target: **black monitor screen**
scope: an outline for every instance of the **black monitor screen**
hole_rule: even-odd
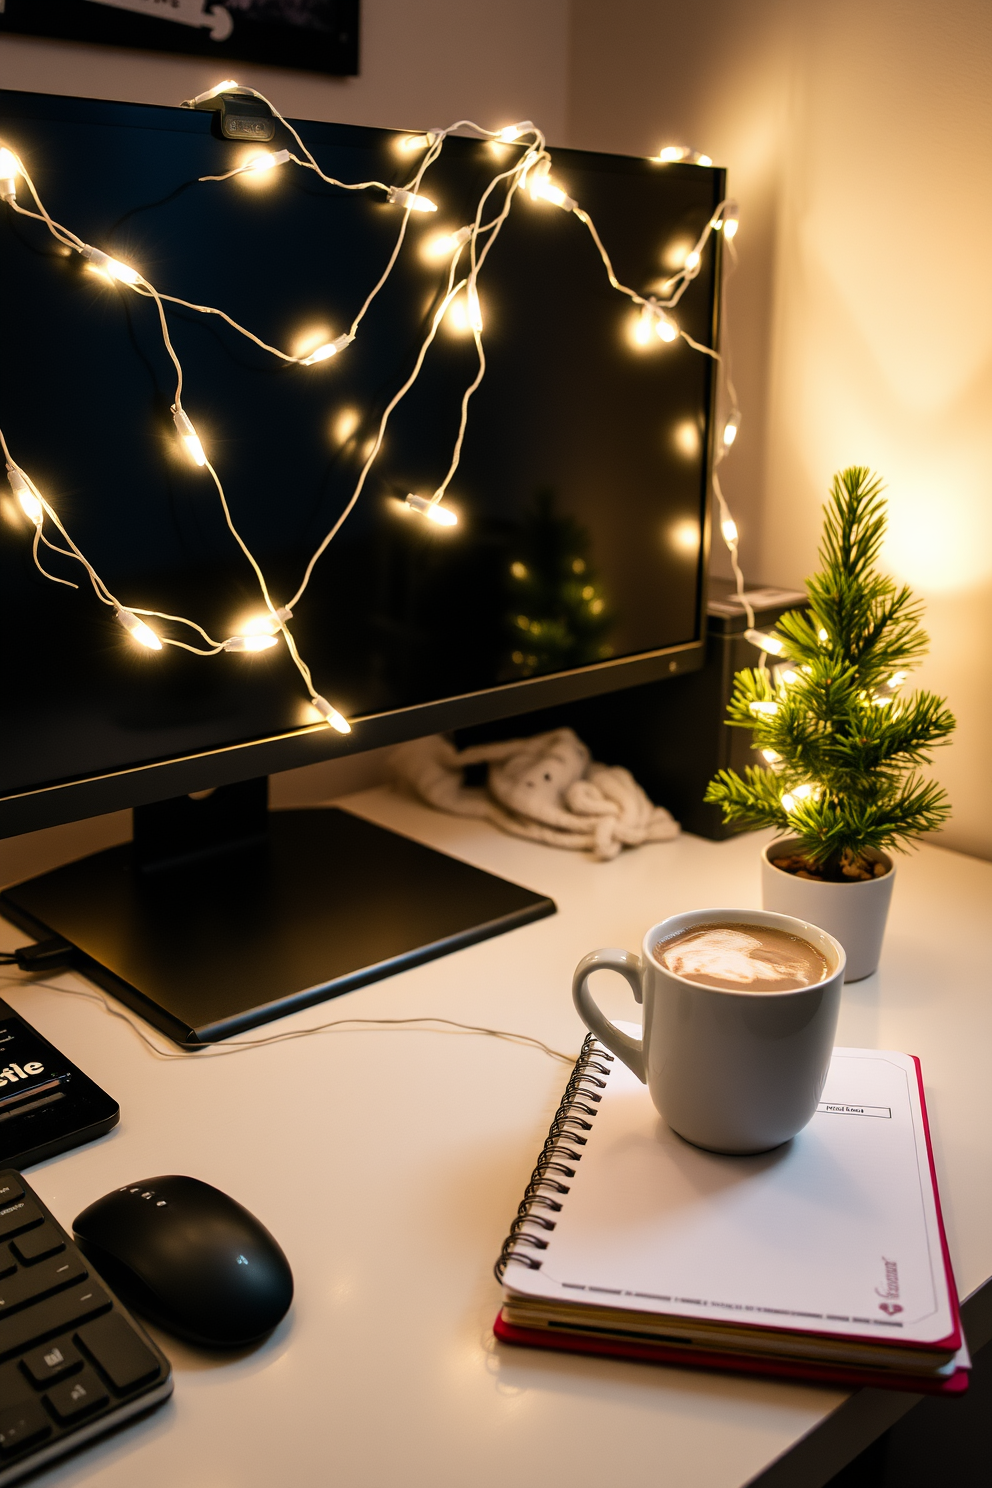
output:
[[[410,393],[396,407],[358,503],[318,564],[289,624],[317,691],[353,720],[698,641],[712,360],[681,340],[637,345],[632,303],[612,289],[592,236],[575,214],[520,191],[478,279],[487,372],[471,402],[461,461],[444,501],[458,523],[442,529],[405,504],[409,492],[430,498],[449,467],[464,393],[479,369],[464,294],[451,306]],[[4,353],[0,361],[0,423],[14,462],[30,475],[109,590],[126,607],[194,618],[213,639],[230,638],[264,610],[255,573],[229,533],[210,472],[189,459],[174,426],[175,381],[154,302],[97,272],[37,222],[0,205]],[[0,142],[21,156],[54,220],[137,270],[161,292],[223,310],[265,342],[299,356],[345,332],[389,259],[403,213],[379,191],[346,191],[289,162],[224,181],[200,182],[242,163],[247,147],[221,138],[211,113],[13,94],[0,95]],[[349,347],[312,366],[288,364],[236,333],[220,317],[168,306],[168,327],[184,372],[182,404],[223,484],[235,523],[259,563],[277,607],[294,594],[310,556],[350,499],[386,406],[409,376],[446,286],[447,261],[430,257],[437,238],[472,221],[483,188],[506,162],[488,142],[452,136],[420,187],[439,210],[413,214],[396,266]],[[43,578],[32,558],[33,524],[8,492],[1,506],[0,790],[6,792],[280,734],[316,720],[284,642],[265,651],[200,657],[174,646],[156,652],[135,644],[75,561],[40,545],[42,566],[77,589]],[[621,281],[643,294],[660,294],[721,200],[720,171],[556,149],[553,180],[591,215]],[[391,131],[308,123],[299,129],[325,172],[347,182],[408,183],[418,162]],[[716,238],[677,310],[678,325],[705,346],[714,344]],[[158,633],[203,646],[197,632],[155,619]],[[269,149],[297,147],[279,129]],[[16,201],[33,206],[20,179]]]

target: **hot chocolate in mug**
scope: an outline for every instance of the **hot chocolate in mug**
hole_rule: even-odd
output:
[[[573,981],[573,999],[582,1019],[597,1038],[646,1084],[659,1113],[679,1135],[698,1146],[721,1153],[746,1154],[768,1150],[790,1139],[810,1121],[820,1099],[832,1054],[846,959],[843,947],[830,934],[802,920],[766,911],[708,908],[672,916],[647,930],[640,954],[607,948],[591,952],[577,965]],[[588,985],[591,973],[609,968],[625,976],[643,1010],[643,1037],[637,1040],[613,1024],[594,1001]]]

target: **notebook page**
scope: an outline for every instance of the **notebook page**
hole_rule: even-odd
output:
[[[948,1294],[937,1210],[930,1174],[916,1068],[911,1058],[896,1052],[836,1048],[820,1107],[807,1127],[792,1141],[769,1153],[748,1157],[710,1154],[680,1139],[657,1114],[646,1089],[617,1059],[611,1065],[600,1107],[556,1222],[538,1271],[510,1262],[504,1281],[510,1293],[747,1324],[909,1343],[935,1344],[954,1333],[955,1317]]]

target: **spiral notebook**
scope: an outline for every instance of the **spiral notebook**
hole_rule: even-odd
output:
[[[680,1139],[658,1115],[643,1084],[590,1035],[582,1051],[496,1267],[505,1298],[494,1331],[505,1342],[674,1363],[935,1393],[957,1393],[967,1387],[968,1359],[937,1195],[919,1062],[899,1052],[835,1048],[823,1097],[809,1125],[791,1143],[755,1157],[725,1156],[704,1151]]]

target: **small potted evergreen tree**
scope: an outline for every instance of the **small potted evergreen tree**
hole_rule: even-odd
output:
[[[939,827],[950,813],[944,790],[919,774],[935,746],[947,741],[956,724],[943,699],[926,692],[902,693],[910,669],[926,652],[929,641],[921,626],[922,605],[907,587],[878,572],[876,566],[887,523],[881,481],[864,467],[852,467],[835,476],[825,514],[818,573],[807,581],[808,611],[790,611],[761,642],[774,658],[774,671],[763,665],[737,673],[727,722],[750,730],[765,765],[720,772],[707,789],[706,800],[722,805],[724,820],[746,829],[773,827],[782,835],[762,852],[763,907],[806,919],[831,933],[845,946],[849,982],[871,975],[878,962],[895,871],[889,852]]]

